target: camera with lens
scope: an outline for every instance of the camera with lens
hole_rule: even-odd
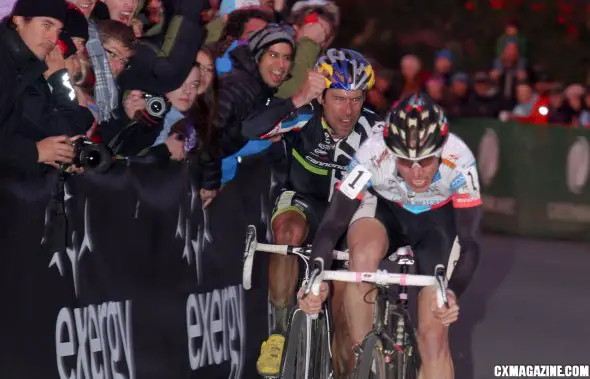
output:
[[[113,161],[113,157],[108,148],[101,144],[97,144],[85,138],[80,138],[72,142],[74,149],[74,157],[71,164],[84,169],[86,171],[105,172],[111,165]],[[66,169],[71,165],[67,164],[62,164],[62,169]]]
[[[161,96],[152,95],[147,93],[143,93],[143,98],[146,102],[146,107],[148,114],[153,117],[162,118],[166,113],[168,109],[167,102],[165,98]]]

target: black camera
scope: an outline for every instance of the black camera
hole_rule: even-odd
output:
[[[146,102],[146,107],[148,114],[153,117],[162,118],[166,113],[168,109],[166,100],[164,97],[152,95],[147,93],[143,93],[143,98]]]
[[[87,171],[105,172],[111,165],[113,161],[113,157],[108,148],[103,145],[94,143],[88,139],[84,138],[80,138],[74,141],[73,140],[74,152],[74,157],[71,164],[81,168]],[[69,167],[69,164],[62,164],[62,169]]]

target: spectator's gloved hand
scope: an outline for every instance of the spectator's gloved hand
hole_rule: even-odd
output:
[[[207,5],[208,7],[209,0],[176,0],[175,8],[175,14],[184,16],[194,22],[199,23],[201,22],[201,14],[205,9]]]
[[[165,143],[171,155],[171,159],[178,161],[182,161],[185,157],[184,145],[184,141],[182,139],[178,134],[174,133],[175,134],[170,135]]]

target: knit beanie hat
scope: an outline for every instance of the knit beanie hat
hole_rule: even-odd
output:
[[[258,62],[260,57],[266,49],[273,45],[280,43],[288,43],[295,51],[296,45],[294,35],[294,30],[288,25],[270,23],[263,29],[255,33],[249,38],[248,45],[256,60]]]
[[[67,11],[65,24],[62,32],[68,33],[69,37],[76,37],[81,38],[87,41],[89,36],[88,33],[88,22],[86,18],[80,9],[76,5],[69,3]]]
[[[18,0],[15,4],[12,13],[13,16],[33,17],[48,17],[56,19],[65,24],[67,7],[67,3],[63,0]]]

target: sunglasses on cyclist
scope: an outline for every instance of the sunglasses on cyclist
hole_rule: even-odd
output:
[[[397,165],[403,168],[407,168],[408,169],[412,168],[416,165],[420,168],[431,166],[434,162],[438,161],[439,157],[437,156],[432,156],[417,160],[413,160],[397,157],[396,160]]]

